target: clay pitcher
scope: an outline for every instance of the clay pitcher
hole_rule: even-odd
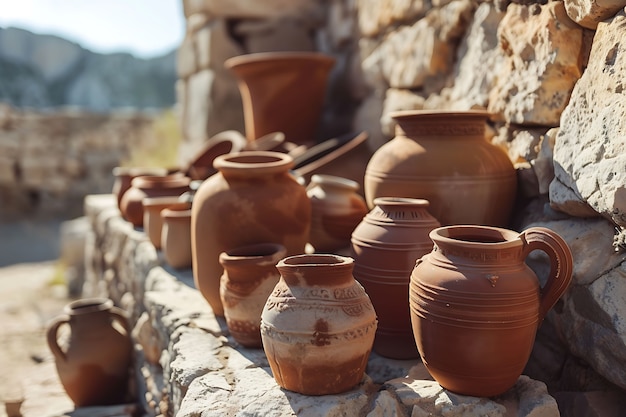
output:
[[[220,284],[220,296],[224,310],[224,316],[230,332],[234,339],[243,346],[257,348],[262,346],[260,328],[261,314],[267,299],[280,279],[276,264],[286,256],[286,248],[280,244],[268,243],[262,243],[232,249],[220,254],[219,260],[224,269]]]
[[[226,60],[224,65],[238,77],[244,110],[244,119],[247,140],[252,141],[266,134],[277,131],[284,133],[287,141],[297,144],[314,144],[326,94],[329,73],[335,61],[332,57],[316,52],[266,52],[237,56]]]
[[[428,211],[429,201],[421,199],[381,197],[374,200],[375,206],[353,231],[351,241],[351,255],[355,259],[354,276],[364,287],[371,299],[378,316],[378,326],[373,350],[382,356],[398,359],[410,359],[419,357],[412,330],[409,303],[409,288],[410,276],[417,260],[432,250],[433,245],[428,233],[441,225]]]
[[[353,259],[330,254],[296,255],[283,259],[276,265],[281,276],[279,281],[264,307],[261,319],[261,331],[263,346],[275,379],[282,388],[308,395],[318,395],[335,394],[348,391],[361,382],[373,343],[376,327],[376,316],[371,301],[361,285],[352,277]]]
[[[429,234],[434,244],[433,250],[418,261],[411,275],[410,296],[411,316],[415,338],[423,363],[437,382],[446,389],[464,395],[487,397],[503,394],[514,385],[529,359],[539,324],[568,287],[572,277],[572,255],[565,241],[556,233],[546,228],[532,227],[521,233],[494,227],[464,225],[437,228]],[[524,263],[527,255],[535,249],[545,252],[550,258],[551,270],[543,288],[534,272]]]
[[[491,143],[485,136],[489,112],[477,111],[405,111],[391,113],[391,117],[397,122],[395,137],[375,151],[367,165],[364,180],[364,192],[369,207],[373,208],[373,200],[377,197],[398,196],[425,199],[430,202],[429,212],[443,225],[472,224],[507,227],[516,195],[517,183],[516,171],[506,152],[501,148]]]
[[[124,312],[113,305],[113,301],[106,299],[83,299],[68,304],[64,310],[65,314],[54,319],[47,328],[47,342],[54,356],[59,377],[67,394],[77,407],[120,404],[128,401],[128,385],[133,352],[133,348],[130,336],[130,327]],[[57,333],[64,324],[68,326],[70,331],[67,343],[60,346]]]

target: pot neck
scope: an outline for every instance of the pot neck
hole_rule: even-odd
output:
[[[379,197],[374,199],[374,207],[371,212],[367,214],[368,220],[380,223],[419,223],[426,222],[433,223],[438,223],[436,219],[429,213],[428,209],[430,205],[429,201],[424,199],[391,197]]]
[[[278,152],[264,151],[246,151],[234,154],[221,155],[214,160],[214,167],[226,178],[252,178],[269,177],[279,175],[286,175],[293,166],[293,158],[286,154]]]
[[[484,139],[485,133],[486,123],[489,117],[489,113],[484,111],[404,111],[391,113],[391,117],[396,121],[395,136],[417,137],[424,138],[432,137],[438,139],[443,138]]]
[[[341,285],[348,285],[352,283],[354,279],[352,275],[354,265],[354,261],[351,257],[346,257],[330,254],[302,254],[288,257],[280,261],[276,266],[285,282],[289,285],[300,286],[318,286]]]

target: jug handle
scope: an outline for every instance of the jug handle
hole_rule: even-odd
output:
[[[549,275],[546,284],[541,288],[540,295],[539,320],[541,322],[550,309],[553,307],[568,287],[572,279],[573,265],[572,255],[569,247],[562,237],[550,229],[543,227],[531,227],[520,234],[520,237],[524,243],[523,257],[526,258],[532,250],[541,250],[549,256],[551,266]]]
[[[114,306],[110,308],[109,313],[111,315],[112,319],[118,321],[122,326],[126,332],[129,336],[131,335],[131,331],[129,322],[126,313],[121,309],[115,306]]]
[[[63,315],[56,318],[48,325],[48,329],[46,334],[47,338],[47,342],[50,349],[54,356],[60,360],[66,361],[66,356],[60,347],[58,343],[57,334],[59,329],[61,325],[69,323],[70,317],[66,315]]]

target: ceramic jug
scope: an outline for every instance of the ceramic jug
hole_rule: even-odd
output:
[[[81,299],[68,304],[64,309],[65,314],[54,319],[47,327],[47,342],[54,356],[57,371],[62,384],[67,394],[77,407],[120,404],[127,402],[133,351],[130,334],[131,330],[125,314],[108,299]],[[59,343],[58,334],[61,326],[69,326],[69,336],[66,344]]]
[[[399,196],[425,199],[430,202],[429,212],[443,225],[472,224],[507,227],[516,195],[517,183],[516,171],[506,152],[486,139],[486,126],[489,116],[488,111],[405,111],[391,113],[391,117],[397,122],[395,137],[377,150],[368,162],[364,180],[365,195],[369,208],[373,207],[373,201],[376,197]]]
[[[279,243],[286,247],[288,256],[303,253],[309,236],[311,216],[311,205],[304,188],[290,172],[293,162],[293,158],[284,153],[267,151],[245,151],[240,153],[218,156],[213,163],[218,172],[202,183],[193,198],[191,223],[193,270],[195,285],[211,306],[216,315],[223,316],[223,307],[219,295],[220,279],[224,270],[218,261],[220,253],[237,247],[266,242]]]
[[[421,199],[381,197],[374,200],[375,207],[371,210],[354,230],[351,237],[351,255],[355,260],[354,276],[364,287],[371,299],[378,316],[378,326],[373,350],[382,356],[398,359],[411,359],[419,356],[412,331],[408,298],[410,276],[417,260],[432,250],[433,244],[429,237],[429,232],[441,225],[428,211],[429,201]]]
[[[572,276],[572,255],[566,243],[559,235],[547,228],[532,227],[520,233],[505,229],[483,226],[462,225],[437,228],[429,234],[434,244],[433,251],[418,260],[411,276],[410,293],[411,318],[416,342],[424,364],[435,380],[444,388],[463,395],[486,397],[502,394],[514,385],[529,359],[539,324],[569,286]],[[528,254],[536,249],[549,255],[551,270],[545,284],[541,286],[537,276],[524,262]]]
[[[316,252],[332,252],[349,247],[351,234],[367,213],[368,209],[364,199],[357,193],[359,186],[357,182],[345,178],[329,175],[317,174],[312,176],[311,181],[307,187],[307,195],[311,201],[312,213],[309,243],[313,246]]]
[[[281,387],[306,395],[318,395],[335,394],[348,391],[361,382],[373,343],[376,327],[376,316],[371,301],[360,284],[352,277],[353,259],[330,254],[305,254],[284,258],[277,265],[280,275],[280,280],[266,302],[261,316],[261,332],[263,344],[274,378]]]
[[[260,328],[261,314],[268,297],[280,279],[276,264],[286,256],[286,248],[280,244],[268,243],[261,243],[232,249],[220,254],[219,260],[224,269],[220,284],[220,296],[224,310],[224,316],[230,333],[237,342],[244,346],[255,348],[262,347]]]

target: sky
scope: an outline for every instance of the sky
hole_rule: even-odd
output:
[[[77,43],[85,48],[97,53],[128,52],[142,58],[148,58],[161,55],[179,46],[184,36],[185,24],[182,8],[182,0],[0,0],[0,28],[17,27],[36,33],[56,35]]]

